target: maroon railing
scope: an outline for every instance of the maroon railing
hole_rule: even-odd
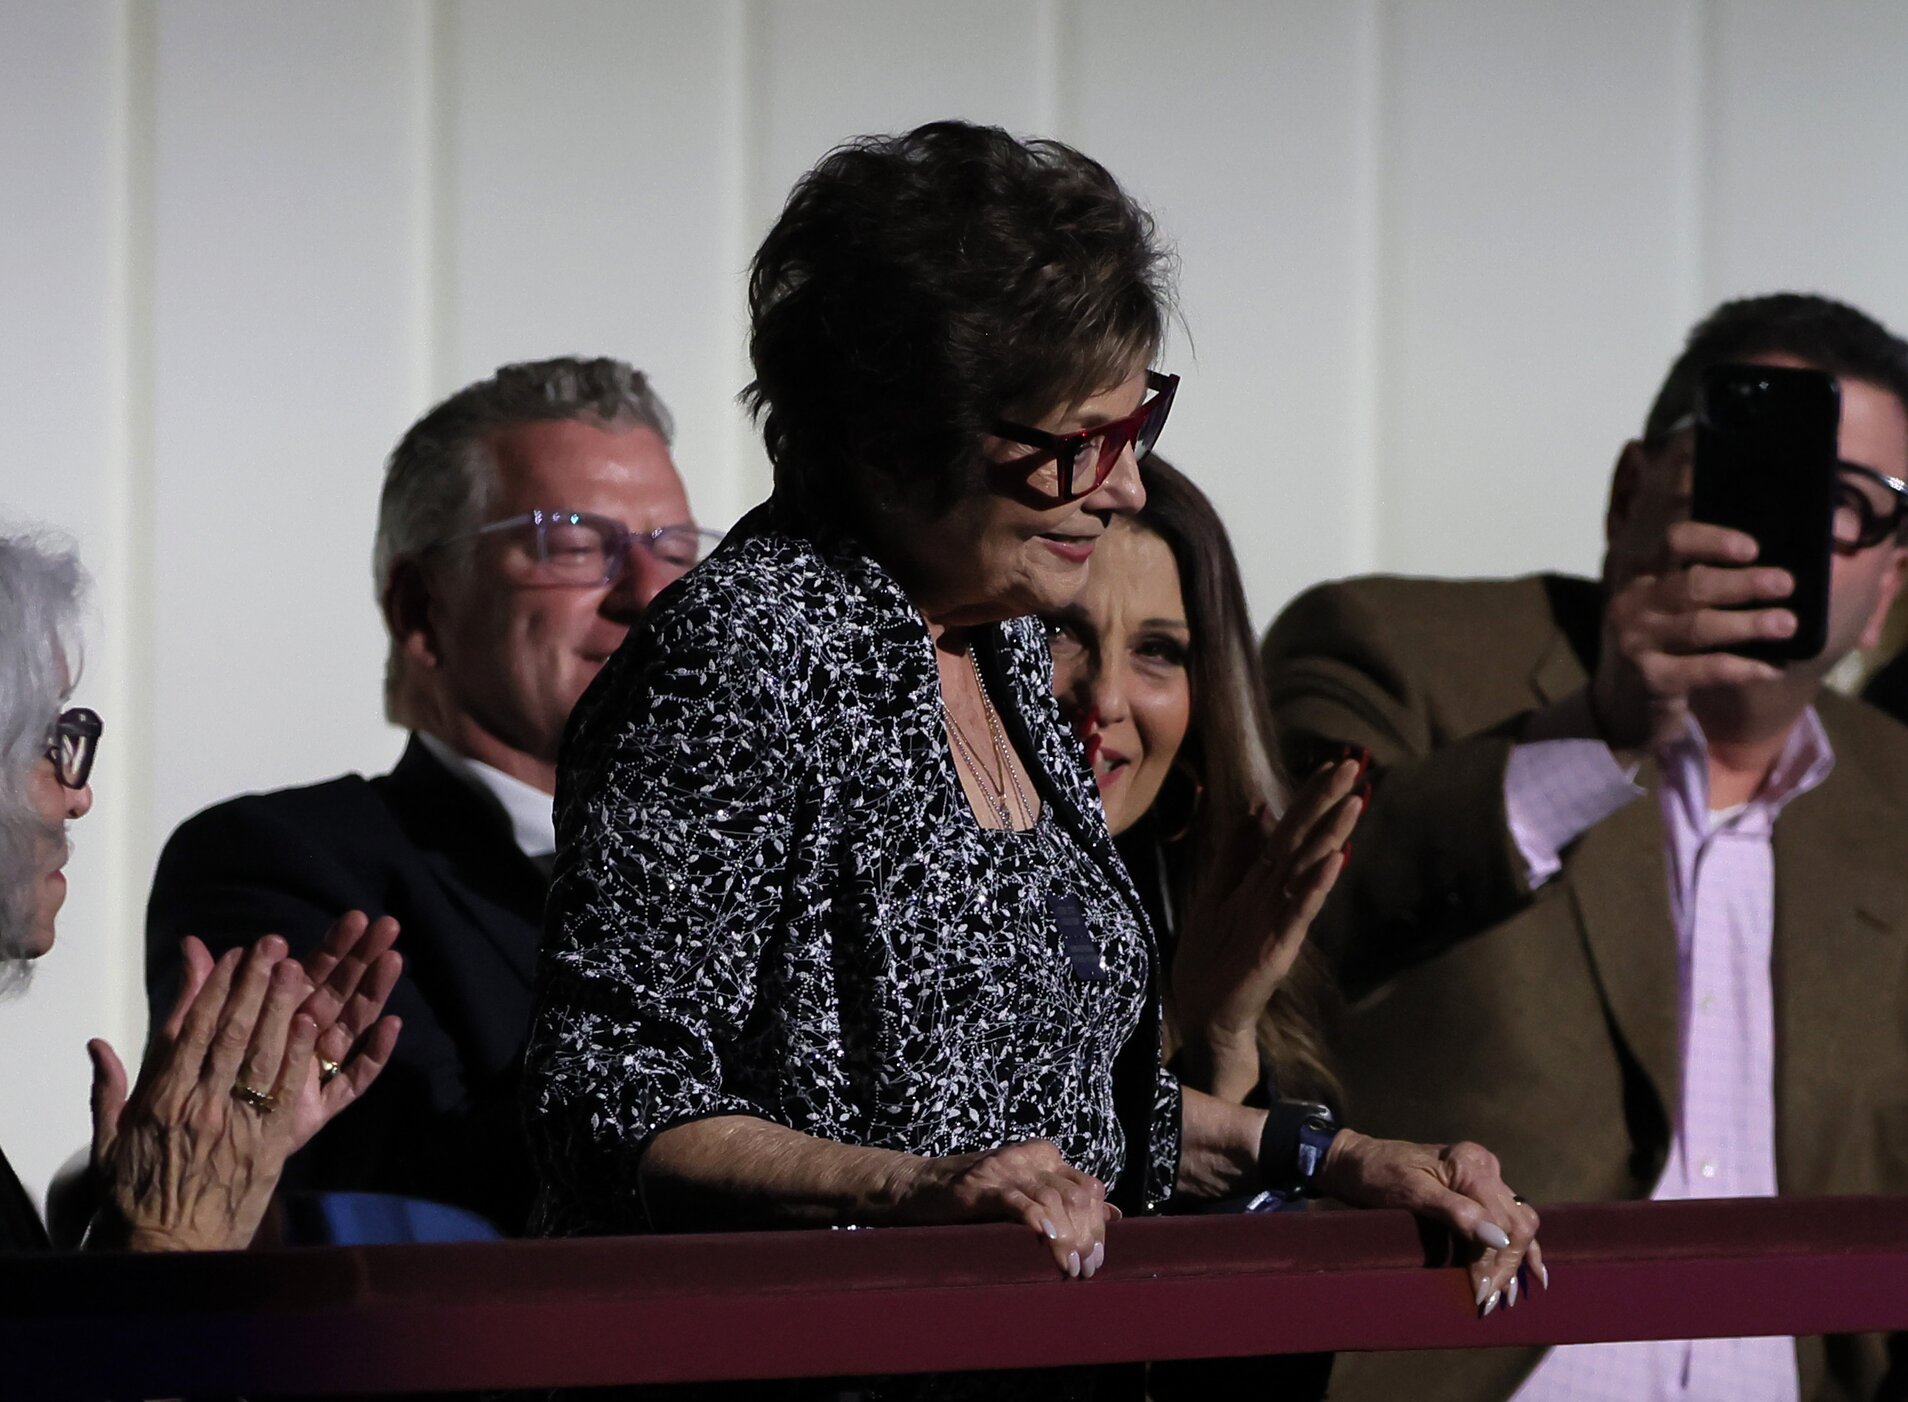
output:
[[[1478,1320],[1460,1269],[1426,1264],[1441,1248],[1402,1213],[1331,1212],[1121,1222],[1111,1230],[1106,1268],[1090,1283],[1058,1279],[1040,1241],[1007,1226],[301,1250],[174,1257],[0,1257],[0,1389],[8,1398],[328,1393],[550,1386],[1028,1366],[1324,1350],[1360,1350],[1908,1329],[1908,1197],[1573,1206],[1546,1209],[1542,1235],[1554,1285],[1517,1309]]]

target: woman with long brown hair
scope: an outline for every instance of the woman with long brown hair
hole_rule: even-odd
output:
[[[1306,932],[1350,854],[1351,836],[1366,798],[1362,756],[1329,761],[1285,791],[1237,563],[1225,527],[1200,489],[1165,461],[1152,455],[1138,463],[1145,504],[1107,532],[1084,590],[1068,606],[1046,615],[1061,705],[1084,738],[1107,821],[1167,952],[1165,1037],[1183,1082],[1226,1100],[1266,1107],[1300,1139],[1330,1143],[1342,1106],[1320,1032],[1330,986],[1322,963],[1305,945]],[[1498,1289],[1486,1250],[1475,1271],[1481,1311],[1516,1303],[1526,1282],[1514,1276]],[[1251,1199],[1255,1207],[1275,1207],[1314,1189],[1340,1196],[1335,1184],[1301,1182]],[[1418,1146],[1427,1157],[1482,1156],[1493,1174],[1496,1166],[1476,1145]],[[1518,1199],[1504,1205],[1505,1218],[1521,1234],[1535,1231],[1535,1214]],[[1542,1281],[1541,1251],[1531,1242],[1529,1267]]]
[[[1048,619],[1058,695],[1086,743],[1110,828],[1172,955],[1166,1035],[1186,1079],[1234,1102],[1269,1094],[1342,1108],[1319,1032],[1327,983],[1321,962],[1304,946],[1305,931],[1342,866],[1364,797],[1356,758],[1322,766],[1288,796],[1280,774],[1239,571],[1225,528],[1204,495],[1180,472],[1155,455],[1139,464],[1147,504],[1107,542],[1084,594]]]

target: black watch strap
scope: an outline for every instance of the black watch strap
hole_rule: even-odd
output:
[[[1288,1196],[1315,1194],[1317,1178],[1323,1166],[1326,1153],[1339,1128],[1329,1107],[1319,1103],[1296,1100],[1279,1100],[1272,1103],[1260,1141],[1258,1160],[1264,1189]]]

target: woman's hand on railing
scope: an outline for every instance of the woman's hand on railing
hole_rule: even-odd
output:
[[[1320,1176],[1318,1192],[1354,1206],[1403,1208],[1451,1227],[1475,1254],[1469,1268],[1480,1314],[1490,1314],[1501,1302],[1515,1306],[1523,1289],[1519,1271],[1528,1264],[1529,1276],[1547,1289],[1548,1277],[1536,1238],[1540,1216],[1504,1183],[1497,1158],[1488,1150],[1470,1141],[1444,1146],[1377,1139],[1343,1129],[1334,1138]]]
[[[936,1223],[1015,1221],[1024,1223],[1046,1240],[1061,1271],[1073,1278],[1091,1278],[1105,1261],[1105,1226],[1122,1215],[1117,1207],[1106,1201],[1104,1184],[1068,1164],[1051,1140],[1024,1140],[974,1154],[904,1160],[893,1185],[896,1222]]]
[[[1256,1031],[1260,1017],[1299,954],[1311,925],[1344,865],[1346,846],[1365,803],[1357,788],[1361,765],[1350,760],[1320,767],[1295,794],[1282,819],[1261,811],[1246,816],[1226,841],[1221,859],[1203,881],[1184,920],[1172,971],[1173,1002],[1191,1082],[1221,1098],[1240,1103],[1261,1077]]]

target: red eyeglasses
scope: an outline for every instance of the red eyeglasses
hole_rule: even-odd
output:
[[[1153,448],[1166,421],[1179,383],[1179,376],[1148,371],[1146,381],[1153,394],[1130,416],[1094,427],[1064,434],[1053,434],[1003,420],[994,422],[990,430],[995,436],[1035,448],[1038,452],[1001,464],[1004,469],[1028,471],[1028,486],[1059,502],[1087,496],[1102,485],[1124,450],[1131,446],[1137,459],[1144,458]]]

